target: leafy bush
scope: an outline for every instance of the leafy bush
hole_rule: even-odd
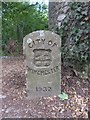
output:
[[[47,20],[48,22],[47,11],[47,7],[46,5],[42,3],[42,4],[37,3],[35,4],[30,4],[26,2],[23,3],[19,2],[2,2],[2,41],[3,51],[6,55],[11,54],[10,49],[8,52],[7,48],[10,48],[6,45],[8,45],[9,41],[16,41],[18,45],[17,44],[17,48],[16,53],[19,54],[19,53],[22,49],[23,37],[29,33],[33,31],[42,29],[46,29],[48,28],[48,24]]]
[[[78,3],[74,2],[76,3],[70,3],[70,8],[66,17],[63,21],[61,27],[61,29],[57,32],[61,35],[62,39],[62,58],[64,62],[65,63],[71,66],[80,71],[81,71],[85,70],[89,72],[88,69],[88,67],[90,63],[90,36],[89,38],[90,30],[90,18],[89,13],[90,3],[82,3],[76,2]]]

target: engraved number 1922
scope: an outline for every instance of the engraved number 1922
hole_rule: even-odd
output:
[[[51,87],[36,87],[36,91],[41,92],[41,91],[46,92],[51,91]]]

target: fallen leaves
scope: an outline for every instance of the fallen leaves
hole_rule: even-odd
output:
[[[25,69],[23,59],[16,59],[16,58],[11,60],[9,59],[4,59],[3,62],[3,94],[4,95],[0,96],[3,100],[2,103],[2,112],[3,118],[7,117],[12,118],[12,117],[17,118],[15,117],[28,118],[47,118],[45,117],[54,118],[74,118],[72,117],[79,118],[87,118],[88,116],[86,109],[88,110],[88,82],[83,79],[81,79],[77,76],[74,76],[74,78],[70,72],[72,70],[67,69],[63,67],[62,70],[62,89],[63,93],[58,96],[48,97],[43,97],[36,99],[32,99],[32,100],[27,98],[26,95],[25,80]],[[14,83],[15,81],[15,85]]]
[[[58,95],[58,97],[62,100],[67,100],[68,98],[68,94],[67,94],[63,92],[63,93]]]

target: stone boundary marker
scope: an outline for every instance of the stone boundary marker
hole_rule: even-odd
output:
[[[60,36],[50,31],[49,31],[39,30],[41,31],[36,31],[29,34],[24,37],[23,42],[23,52],[25,57],[26,73],[26,83],[28,96],[32,98],[35,97],[33,98],[37,97],[52,96],[60,94],[61,88],[61,55],[60,50],[61,44],[61,40]]]

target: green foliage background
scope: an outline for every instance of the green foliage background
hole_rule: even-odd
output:
[[[4,55],[8,55],[10,54],[10,50],[6,49],[8,48],[7,43],[8,45],[9,41],[12,41],[13,40],[17,42],[16,52],[17,54],[21,53],[23,40],[23,37],[29,33],[33,31],[40,30],[40,29],[44,29],[44,30],[48,28],[47,6],[46,5],[42,3],[42,4],[37,3],[35,4],[31,4],[27,2],[22,3],[20,2],[2,2],[2,46]]]
[[[59,35],[61,35],[62,41],[62,59],[65,64],[71,66],[79,71],[83,72],[84,73],[89,75],[90,63],[90,2],[86,3],[80,2],[72,2],[74,3],[69,3],[69,10],[65,18],[62,23],[61,28],[56,30]]]

